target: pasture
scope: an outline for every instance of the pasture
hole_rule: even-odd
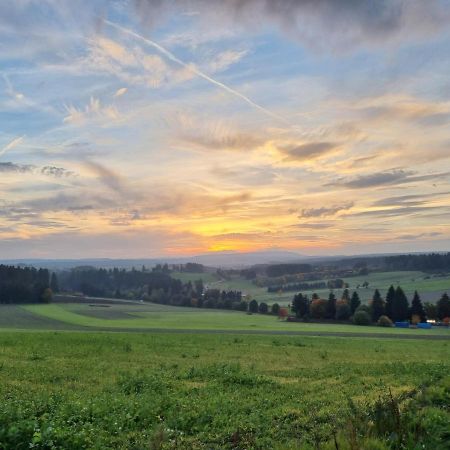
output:
[[[261,449],[328,448],[336,430],[343,430],[356,408],[366,411],[380,396],[385,396],[390,388],[394,396],[411,391],[424,383],[433,384],[449,371],[449,341],[444,341],[276,336],[258,336],[199,334],[173,334],[37,331],[20,332],[3,330],[0,335],[0,448],[141,449]],[[433,419],[433,434],[426,439],[435,439],[434,449],[445,448],[442,437],[449,419],[447,410],[429,406],[423,410]],[[442,388],[435,388],[441,400],[448,403],[448,383]],[[358,448],[387,449],[381,442],[376,443]]]
[[[450,292],[450,275],[440,276],[432,276],[426,273],[417,271],[394,271],[392,272],[372,272],[365,276],[348,277],[343,280],[350,285],[349,290],[357,292],[363,302],[367,302],[372,298],[374,290],[379,289],[383,297],[391,284],[395,286],[400,285],[411,300],[415,289],[419,292],[423,301],[436,302],[444,292]],[[220,279],[215,274],[179,274],[175,273],[171,276],[189,281],[181,276],[189,275],[191,280],[203,278],[208,287],[224,290],[239,290],[260,302],[265,302],[269,304],[277,303],[285,305],[290,303],[295,292],[268,293],[266,288],[256,286],[251,281],[241,277],[233,277],[229,280]],[[316,291],[323,298],[328,298],[329,289],[314,289],[301,291],[309,295]],[[342,289],[333,290],[338,298],[342,293]],[[367,288],[361,286],[366,281],[370,284]]]
[[[445,449],[445,432],[450,422],[448,410],[450,385],[443,377],[449,372],[450,332],[445,328],[422,330],[369,327],[339,324],[287,323],[269,315],[135,303],[102,304],[99,300],[95,303],[61,303],[33,305],[0,305],[0,448],[29,449],[191,449],[332,449],[336,438],[339,448],[347,448],[357,426],[358,449],[387,449],[385,436],[367,435],[367,423],[354,424],[355,414],[368,420],[381,397],[391,407],[391,392],[399,406],[423,385],[431,386],[435,407],[428,398],[421,409],[420,420],[432,430],[419,438],[435,449]],[[410,414],[402,405],[402,415]],[[405,431],[403,440],[412,439]]]
[[[412,337],[437,336],[450,336],[450,329],[442,327],[436,327],[430,330],[387,328],[372,326],[359,326],[348,324],[306,323],[279,321],[277,317],[270,315],[254,314],[250,315],[243,312],[179,307],[153,304],[132,303],[103,305],[82,303],[13,305],[0,306],[0,324],[6,328],[37,329],[48,329],[113,330],[124,331],[183,330],[219,331],[236,332],[240,331],[295,334],[296,333],[340,333],[406,335]]]

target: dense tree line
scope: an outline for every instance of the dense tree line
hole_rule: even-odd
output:
[[[395,271],[403,270],[410,271],[408,270],[429,271],[446,271],[450,270],[450,252],[448,253],[414,254],[393,256],[385,257],[386,270],[397,270]]]
[[[326,270],[324,271],[316,271],[305,273],[286,274],[282,276],[274,277],[260,276],[256,277],[253,281],[254,284],[260,287],[277,286],[295,283],[322,281],[327,278],[330,281],[342,279],[342,278],[354,276],[356,274],[351,270]]]
[[[311,272],[312,268],[311,264],[275,264],[273,265],[269,265],[266,269],[266,273],[268,277],[278,277],[280,276],[300,273],[307,273]]]
[[[180,280],[171,277],[165,265],[158,265],[150,271],[144,269],[128,271],[124,269],[98,269],[91,267],[81,267],[60,274],[59,283],[64,291],[80,292],[85,295],[96,297],[109,297],[135,299],[176,306],[186,306],[225,309],[247,310],[247,302],[243,300],[241,292],[233,290],[205,289],[201,279],[184,283]]]
[[[331,289],[340,289],[348,285],[343,280],[338,278],[338,279],[329,280],[326,282],[322,281],[312,282],[305,282],[293,283],[277,285],[268,286],[267,292],[272,293],[280,292],[299,291],[303,290],[324,289],[326,288]]]
[[[198,263],[194,263],[188,262],[190,263],[182,264],[172,264],[171,266],[171,270],[179,272],[194,273],[204,273],[205,269],[204,265]]]
[[[52,293],[50,287],[50,275],[47,269],[24,268],[4,265],[0,265],[0,303],[45,303],[51,301]]]
[[[380,320],[395,322],[409,321],[414,324],[427,321],[427,318],[442,320],[450,319],[450,299],[445,292],[435,305],[427,303],[423,304],[417,291],[414,294],[411,304],[401,287],[390,286],[384,299],[378,290],[375,290],[372,300],[366,305],[362,305],[356,290],[350,298],[348,289],[345,289],[340,299],[336,299],[335,294],[330,292],[328,299],[321,299],[317,294],[313,294],[311,298],[301,293],[296,294],[293,298],[291,308],[298,319],[308,319],[349,320],[352,316],[355,321],[379,323]]]
[[[323,289],[327,288],[327,283],[322,281],[320,282],[313,282],[309,283],[307,282],[297,283],[282,285],[268,286],[267,292],[271,293],[282,292],[296,291],[305,290],[319,289]]]
[[[124,298],[128,297],[135,298],[141,297],[151,289],[162,289],[166,292],[172,292],[177,293],[182,290],[182,285],[181,281],[171,278],[165,266],[161,266],[151,271],[142,270],[108,269],[88,267],[79,267],[66,272],[60,273],[59,282],[61,289],[68,291],[80,292],[86,295],[98,297],[113,297]]]

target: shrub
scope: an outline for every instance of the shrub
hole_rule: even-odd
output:
[[[421,322],[421,317],[417,314],[413,314],[411,317],[411,323],[412,325],[416,325]]]
[[[337,306],[336,307],[336,319],[339,320],[346,320],[350,318],[351,314],[351,309],[347,302],[338,302]]]
[[[393,323],[389,317],[385,315],[381,315],[378,320],[377,325],[383,327],[392,327],[393,325]]]
[[[232,304],[232,308],[233,310],[242,311],[247,311],[248,305],[249,304],[245,301],[242,301],[238,302],[233,302]]]
[[[263,314],[267,314],[268,312],[268,305],[266,303],[262,302],[259,305],[259,309],[258,307],[259,312]]]
[[[243,311],[247,311],[248,307],[248,303],[246,301],[242,300],[240,303],[240,310]]]
[[[355,312],[362,311],[366,312],[370,315],[371,314],[371,310],[370,306],[366,305],[362,305],[358,306],[358,307]]]
[[[312,317],[316,319],[320,319],[325,318],[327,310],[327,300],[321,299],[316,299],[311,302],[310,309],[310,313]]]
[[[274,303],[271,307],[271,314],[276,315],[278,315],[280,310],[280,307],[278,303]]]
[[[52,300],[53,294],[51,289],[50,288],[46,288],[42,294],[41,297],[41,301],[44,303],[50,303]]]
[[[279,318],[282,319],[287,318],[289,313],[288,308],[284,307],[280,307],[279,310]]]
[[[353,323],[356,325],[370,325],[371,321],[371,319],[369,313],[363,310],[357,310],[354,315],[353,318]]]

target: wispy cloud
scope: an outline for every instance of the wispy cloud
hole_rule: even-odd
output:
[[[77,108],[73,106],[66,106],[67,115],[64,117],[63,122],[78,125],[82,124],[91,119],[102,119],[108,121],[108,122],[117,120],[120,116],[118,111],[115,106],[102,106],[100,100],[93,97],[91,97],[89,102],[84,109]]]
[[[291,161],[302,161],[314,159],[328,154],[335,151],[339,147],[339,143],[327,142],[310,142],[312,143],[299,144],[301,145],[282,146],[278,149],[286,156],[286,160]]]
[[[425,193],[421,194],[413,194],[398,196],[384,198],[377,200],[373,202],[373,206],[398,206],[407,205],[414,206],[422,204],[430,201],[430,200],[439,198],[443,196],[449,196],[450,192],[439,192],[428,194]]]
[[[19,164],[11,162],[0,162],[0,172],[7,173],[31,173],[35,174],[48,176],[52,177],[61,178],[75,177],[77,174],[74,172],[61,167],[51,166],[38,167],[34,165],[30,164]]]
[[[0,156],[4,155],[5,153],[14,148],[23,142],[25,136],[21,136],[16,138],[15,138],[4,146],[1,150],[0,148]]]
[[[247,50],[236,51],[232,50],[226,50],[214,56],[214,58],[208,62],[207,67],[208,72],[213,73],[221,72],[227,70],[231,66],[235,64],[245,57],[248,52]]]
[[[8,162],[2,162],[4,163],[0,163],[0,172],[11,172],[20,173],[31,172],[34,170],[34,166],[30,165],[14,164],[16,163]]]
[[[128,90],[129,89],[124,87],[119,89],[115,92],[114,97],[120,97],[124,95]]]
[[[166,123],[173,134],[180,143],[185,145],[188,144],[198,149],[210,152],[225,150],[240,151],[244,152],[252,150],[260,146],[264,145],[267,139],[261,131],[257,132],[245,131],[240,129],[228,121],[217,119],[216,120],[203,116],[199,116],[190,112],[179,112],[167,116]]]
[[[122,177],[117,173],[104,165],[97,162],[91,161],[86,161],[85,164],[99,179],[102,183],[114,191],[120,193],[124,193],[126,190],[124,181]]]
[[[335,205],[327,207],[314,208],[308,209],[303,209],[298,217],[303,218],[324,217],[333,216],[342,211],[345,211],[350,209],[354,206],[354,202],[349,202],[339,205]]]
[[[362,189],[388,185],[395,185],[433,180],[445,179],[450,178],[450,172],[443,172],[424,175],[418,175],[416,171],[400,169],[394,169],[394,170],[382,172],[378,172],[373,174],[362,175],[352,179],[341,179],[335,182],[327,184],[330,186],[340,186],[352,189]]]
[[[168,50],[157,43],[140,35],[129,29],[123,27],[117,24],[107,20],[103,21],[110,26],[141,41],[154,48],[171,61],[181,66],[190,72],[234,96],[239,98],[254,108],[260,111],[264,114],[278,121],[282,122],[291,126],[291,123],[284,117],[271,111],[257,103],[245,95],[233,88],[215,79],[198,69],[194,64],[186,63],[177,57]]]
[[[61,167],[51,166],[45,166],[40,169],[40,173],[44,175],[57,177],[58,178],[63,178],[76,176],[76,173],[74,172]]]

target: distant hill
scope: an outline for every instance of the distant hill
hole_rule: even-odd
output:
[[[144,265],[147,267],[165,263],[172,264],[185,264],[189,262],[193,262],[202,264],[206,266],[226,268],[239,268],[251,266],[257,264],[266,264],[299,261],[309,257],[293,252],[278,250],[266,250],[268,251],[250,252],[217,252],[198,255],[189,257],[159,258],[121,259],[98,258],[86,259],[26,259],[8,260],[0,261],[6,264],[43,267],[55,270],[69,269],[74,267],[85,266],[108,268],[116,267],[130,269],[133,267],[140,269]]]
[[[281,250],[267,250],[254,252],[216,252],[186,257],[121,259],[107,258],[75,259],[32,259],[0,260],[0,263],[18,266],[33,266],[37,268],[47,268],[51,270],[60,270],[83,266],[89,266],[97,268],[111,268],[115,267],[127,269],[135,268],[140,269],[144,264],[148,269],[158,264],[185,264],[190,262],[198,263],[210,268],[238,269],[253,266],[286,263],[309,263],[317,265],[331,264],[336,265],[343,269],[352,267],[356,264],[365,263],[373,269],[379,269],[385,266],[387,261],[391,261],[390,270],[400,270],[400,266],[405,270],[423,270],[431,267],[425,253],[409,253],[408,255],[392,253],[351,255],[309,256],[294,252]],[[430,256],[440,254],[445,256],[446,252],[434,253]],[[433,262],[438,258],[432,257]],[[422,260],[428,261],[425,265]]]
[[[266,250],[268,251],[248,252],[243,253],[239,252],[219,252],[200,255],[188,258],[194,262],[197,262],[207,266],[234,268],[245,267],[260,264],[266,264],[288,262],[303,260],[308,257],[304,255],[294,252],[279,250]]]

